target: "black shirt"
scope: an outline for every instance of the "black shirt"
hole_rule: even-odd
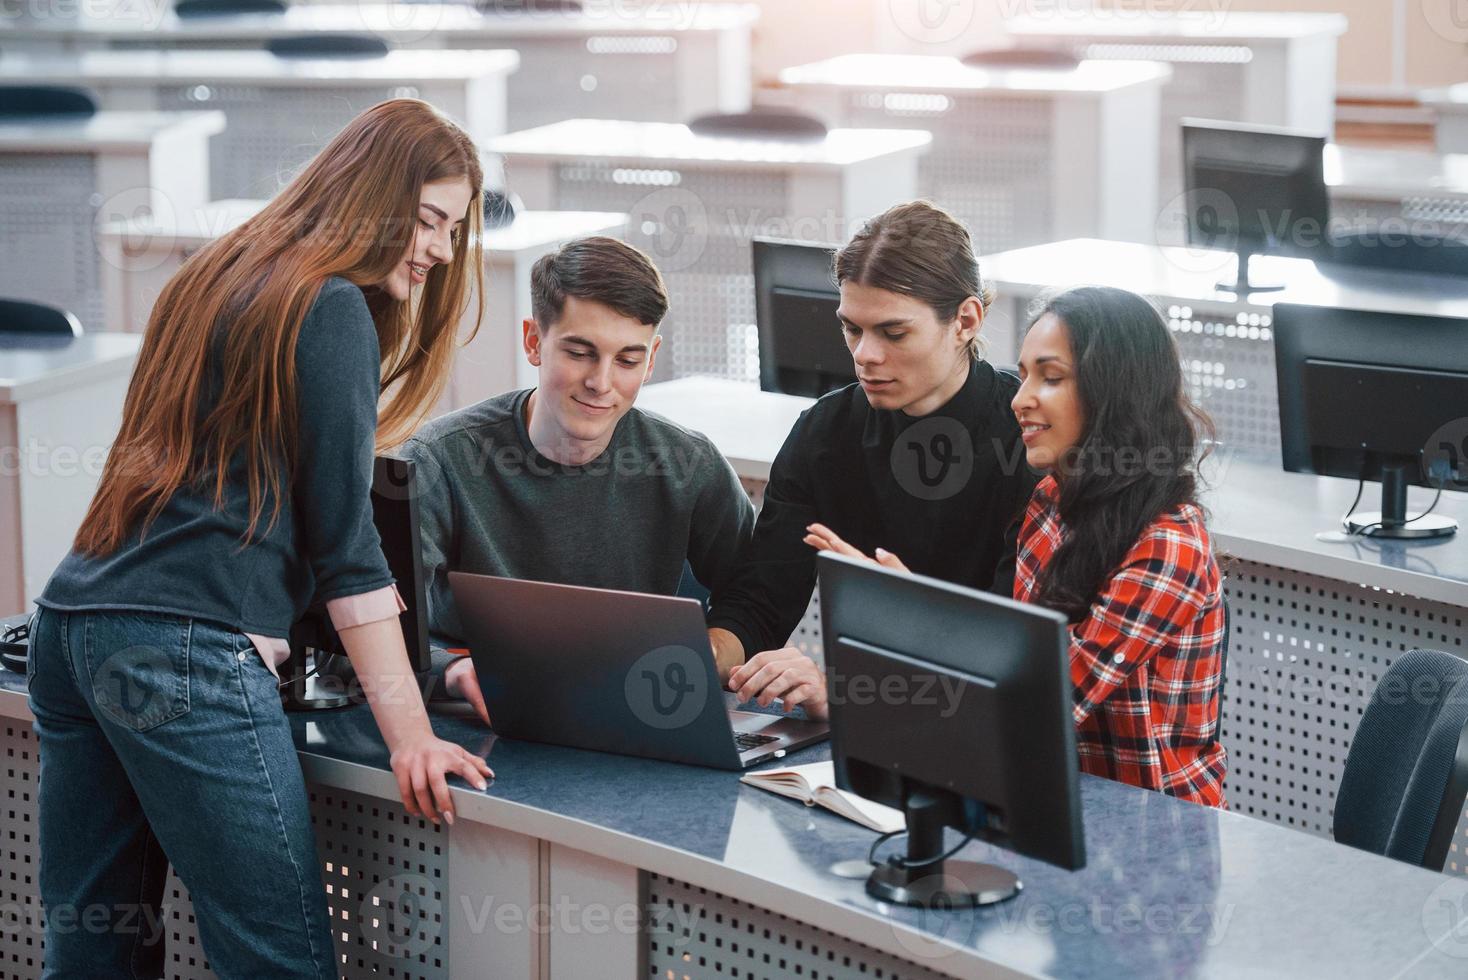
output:
[[[1019,428],[1010,406],[1020,381],[984,362],[975,362],[963,387],[948,403],[924,418],[872,408],[858,383],[825,395],[800,416],[775,459],[757,525],[731,584],[715,598],[708,625],[729,630],[741,640],[747,656],[784,645],[808,606],[816,577],[816,551],[802,541],[808,524],[820,522],[869,556],[879,547],[898,555],[913,572],[1009,596],[1012,588],[1014,531],[1039,477],[1027,466]]]
[[[100,609],[151,611],[209,620],[245,632],[284,638],[314,598],[324,600],[369,592],[393,583],[373,521],[370,499],[380,379],[380,349],[375,326],[362,291],[346,279],[332,276],[322,287],[301,326],[295,352],[297,412],[297,463],[277,521],[269,522],[275,498],[266,490],[262,519],[247,547],[241,547],[249,521],[247,470],[243,451],[230,460],[221,508],[214,505],[213,477],[175,491],[144,536],[138,528],[116,552],[100,557],[71,552],[55,571],[36,604],[61,611]],[[221,385],[221,368],[215,357],[198,416],[203,419]]]

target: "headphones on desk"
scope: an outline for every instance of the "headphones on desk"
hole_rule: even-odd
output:
[[[29,628],[29,620],[6,627],[0,633],[0,660],[3,660],[4,667],[15,672],[25,674],[27,667]]]

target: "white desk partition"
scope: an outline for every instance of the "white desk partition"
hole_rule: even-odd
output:
[[[1428,151],[1354,147],[1331,144],[1325,150],[1325,175],[1330,191],[1333,225],[1379,227],[1411,234],[1468,238],[1468,154],[1444,154]]]
[[[1136,8],[1082,12],[1061,6],[1049,15],[1018,17],[1004,22],[1011,41],[1022,47],[1062,49],[1090,59],[1145,59],[1168,63],[1174,72],[1162,95],[1162,139],[1160,145],[1160,193],[1163,206],[1156,241],[1178,245],[1186,238],[1182,206],[1174,200],[1184,192],[1180,121],[1186,116],[1285,126],[1325,135],[1334,133],[1337,44],[1348,23],[1340,14],[1262,13],[1193,10],[1156,16]]]
[[[6,530],[0,536],[0,616],[27,610],[67,551],[94,495],[108,451],[120,425],[125,394],[141,341],[140,337],[101,333],[73,337],[7,333],[9,326],[0,320],[0,471],[0,521]]]
[[[116,288],[117,268],[102,261],[95,242],[95,225],[113,218],[166,214],[199,206],[207,200],[208,138],[222,131],[226,121],[220,112],[101,112],[85,119],[40,121],[0,121],[0,227],[3,231],[5,258],[0,264],[0,296],[56,304],[76,314],[86,329],[97,329],[104,321],[103,294]]]
[[[1432,107],[1437,112],[1436,135],[1436,149],[1443,153],[1468,153],[1468,84],[1458,84],[1449,87],[1429,90],[1421,94],[1420,100],[1424,105]]]
[[[574,117],[685,121],[704,112],[745,110],[751,102],[751,32],[760,8],[750,3],[695,3],[682,0],[606,0],[586,3],[581,11],[548,11],[525,2],[519,11],[482,13],[465,3],[362,2],[291,6],[283,15],[255,14],[180,19],[163,3],[125,4],[93,15],[0,19],[0,42],[8,54],[17,49],[85,50],[116,45],[149,49],[261,47],[272,38],[321,33],[369,33],[398,48],[514,49],[521,56],[521,70],[509,80],[509,129],[518,130]]]
[[[684,125],[604,120],[573,120],[495,139],[488,148],[503,155],[509,183],[531,208],[628,212],[630,216],[629,241],[646,250],[663,272],[672,298],[658,365],[659,379],[688,374],[708,374],[746,380],[758,378],[758,361],[750,241],[756,235],[820,242],[842,242],[858,222],[916,194],[918,159],[931,140],[925,131],[835,129],[817,141],[793,142],[697,136]]]
[[[538,258],[569,240],[595,235],[624,236],[627,215],[618,213],[525,211],[509,226],[487,231],[483,243],[485,304],[484,319],[472,341],[467,340],[475,303],[466,313],[460,341],[469,341],[456,353],[452,377],[439,406],[440,412],[462,407],[512,388],[535,384],[534,372],[525,361],[520,344],[522,320],[531,317],[530,269]],[[100,243],[107,261],[124,271],[117,293],[107,295],[108,330],[138,332],[144,329],[153,305],[165,284],[188,256],[256,214],[266,202],[257,200],[222,200],[194,210],[167,224],[155,221],[117,221],[100,229]]]
[[[0,65],[0,83],[83,85],[96,94],[103,108],[143,110],[220,109],[229,120],[225,131],[213,141],[209,174],[211,198],[270,197],[355,115],[377,103],[392,97],[423,98],[462,124],[478,142],[505,131],[506,78],[520,62],[514,51],[393,51],[381,58],[281,58],[264,51],[136,51],[51,54],[7,53]]]
[[[838,126],[930,129],[934,144],[919,164],[919,193],[954,212],[968,227],[980,251],[993,251],[1080,236],[1151,242],[1157,210],[1157,157],[1160,86],[1170,76],[1167,67],[1149,63],[1084,62],[1075,68],[987,70],[967,67],[957,58],[898,54],[853,54],[784,70],[779,81],[795,93],[797,104]]]

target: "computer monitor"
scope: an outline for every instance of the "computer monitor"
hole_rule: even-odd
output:
[[[389,457],[375,459],[371,497],[374,525],[378,531],[384,556],[406,608],[399,617],[410,665],[421,686],[430,675],[431,659],[427,617],[426,585],[422,562],[421,521],[415,467],[411,461]],[[288,710],[310,710],[343,706],[363,699],[354,671],[323,607],[315,605],[291,631],[291,658],[282,670],[282,698]],[[313,671],[306,670],[306,649],[315,650],[316,666]],[[317,684],[310,684],[312,678],[321,678]]]
[[[840,296],[831,276],[834,247],[764,238],[753,239],[753,256],[761,390],[816,397],[856,381],[853,363],[836,316]]]
[[[1238,294],[1281,289],[1284,285],[1252,282],[1249,277],[1249,259],[1253,254],[1272,251],[1303,251],[1305,246],[1325,238],[1330,212],[1322,158],[1327,137],[1276,127],[1188,118],[1182,121],[1188,240],[1189,244],[1213,248],[1231,245],[1238,253],[1236,280],[1220,282],[1218,288]]]
[[[1079,793],[1066,618],[1060,613],[926,577],[896,572],[862,561],[821,553],[818,564],[833,756],[838,787],[906,812],[907,855],[878,864],[867,881],[867,893],[886,902],[927,906],[967,906],[1000,901],[1017,893],[1022,885],[1013,873],[993,865],[944,860],[944,827],[1071,869],[1083,867],[1086,859]]]
[[[1334,308],[1281,303],[1272,308],[1283,464],[1285,470],[1382,483],[1382,510],[1355,516],[1348,524],[1350,532],[1384,538],[1432,538],[1454,534],[1457,522],[1434,514],[1407,515],[1407,486],[1468,490],[1468,424],[1463,421],[1468,400],[1468,319]]]

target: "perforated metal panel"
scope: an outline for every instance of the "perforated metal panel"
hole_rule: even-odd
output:
[[[744,980],[786,980],[791,977],[829,980],[937,980],[943,975],[832,933],[694,885],[650,873],[647,877],[649,920],[647,931],[648,977],[676,980],[728,977]]]
[[[631,214],[627,240],[648,253],[661,268],[670,294],[670,310],[662,329],[666,351],[659,359],[661,381],[667,351],[672,354],[668,378],[699,374],[752,382],[758,380],[758,354],[750,244],[752,236],[764,234],[788,237],[809,217],[821,229],[832,224],[829,216],[790,214],[788,179],[783,173],[639,169],[580,163],[556,168],[554,205],[561,210],[619,211]]]
[[[43,942],[43,920],[38,886],[39,860],[37,780],[39,769],[38,743],[29,723],[0,718],[0,750],[3,754],[3,783],[0,787],[0,806],[5,820],[0,828],[0,980],[32,980],[41,973]]]
[[[0,295],[57,305],[71,311],[90,329],[104,321],[100,274],[101,262],[94,231],[101,200],[96,187],[95,158],[89,154],[5,154],[0,165],[0,225],[4,230],[6,260],[0,263]]]
[[[1230,608],[1230,646],[1222,739],[1230,754],[1226,789],[1233,809],[1329,837],[1336,788],[1356,725],[1382,675],[1398,654],[1414,648],[1438,649],[1468,658],[1468,609],[1256,563],[1231,562],[1226,587]],[[1464,874],[1463,827],[1461,823],[1449,870]]]
[[[342,790],[311,786],[310,803],[342,978],[393,977],[403,980],[448,980],[447,935],[444,922],[446,857],[444,832],[423,819],[407,816],[398,800],[385,801]],[[0,719],[0,751],[4,757],[3,780],[0,785],[4,822],[0,829],[0,980],[34,980],[41,972],[44,921],[39,896],[38,744],[29,723]],[[168,980],[207,980],[213,976],[199,941],[193,906],[181,881],[170,871],[163,898]]]
[[[1226,451],[1279,458],[1280,450],[1277,379],[1273,345],[1272,317],[1267,313],[1243,312],[1224,304],[1194,307],[1175,305],[1162,307],[1181,357],[1184,378],[1190,397],[1209,413],[1216,427],[1218,441]],[[1028,322],[1027,312],[1033,296],[1008,295],[1010,306],[1009,322],[1021,326]],[[1015,350],[1024,337],[1015,337]]]
[[[687,122],[679,117],[679,92],[684,80],[679,77],[678,39],[670,35],[610,35],[527,40],[516,44],[522,64],[507,82],[509,131],[514,132],[574,118],[592,118]]]
[[[210,192],[212,199],[273,197],[336,133],[362,111],[383,100],[398,97],[419,98],[419,90],[413,86],[347,87],[274,87],[238,85],[197,85],[160,88],[157,101],[161,110],[222,110],[227,114],[228,126],[210,140]]]
[[[943,205],[962,221],[985,253],[1053,241],[1052,162],[1052,123],[1048,105],[1028,99],[978,98],[930,93],[856,92],[844,96],[842,126],[930,131],[934,137],[929,152],[920,158],[918,193]]]

